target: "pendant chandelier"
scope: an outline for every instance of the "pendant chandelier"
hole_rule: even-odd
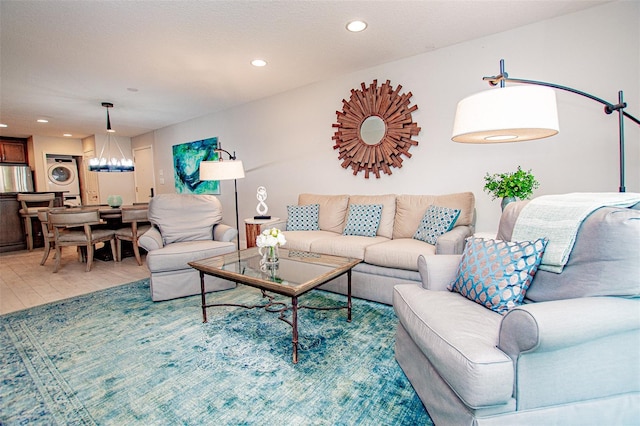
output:
[[[126,158],[118,142],[110,123],[109,108],[113,108],[113,104],[108,102],[103,102],[101,105],[107,109],[107,138],[106,142],[103,146],[98,157],[92,158],[89,162],[89,171],[100,172],[130,172],[134,171],[134,167],[133,160]]]

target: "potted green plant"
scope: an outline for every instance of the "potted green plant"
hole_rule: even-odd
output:
[[[539,183],[531,172],[531,170],[525,171],[519,165],[516,172],[512,172],[491,174],[487,173],[484,178],[485,182],[484,191],[491,194],[493,199],[502,198],[501,206],[503,210],[508,203],[513,201],[517,198],[522,199],[528,199],[532,194],[534,189],[539,188]]]

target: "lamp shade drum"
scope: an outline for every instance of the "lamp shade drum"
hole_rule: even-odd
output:
[[[452,140],[456,142],[475,143],[486,143],[515,142],[545,138],[557,134],[559,129],[555,91],[547,87],[529,86],[514,86],[503,88],[497,88],[485,91],[469,96],[458,103],[452,135]]]

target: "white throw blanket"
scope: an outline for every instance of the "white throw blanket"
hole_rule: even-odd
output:
[[[573,248],[578,230],[583,220],[594,211],[604,206],[629,207],[640,202],[640,194],[636,193],[572,193],[568,194],[542,196],[534,199],[523,208],[516,221],[512,236],[512,241],[531,241],[545,236],[549,241],[541,262],[540,269],[557,273],[561,273]]]

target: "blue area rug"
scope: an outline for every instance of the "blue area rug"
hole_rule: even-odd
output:
[[[153,425],[227,425],[279,424],[286,425],[402,425],[433,424],[416,394],[394,359],[394,335],[397,321],[391,306],[354,299],[352,323],[346,322],[346,310],[318,311],[303,309],[299,311],[300,348],[298,365],[292,364],[291,327],[278,319],[278,314],[234,307],[208,308],[208,324],[202,324],[199,296],[158,303],[151,302],[148,279],[83,296],[6,315],[0,317],[0,425],[28,424],[65,425],[79,424],[122,425],[138,424]],[[209,302],[258,304],[263,300],[260,291],[244,286],[209,295]],[[345,296],[320,291],[313,291],[301,297],[300,304],[330,306],[345,304]]]

